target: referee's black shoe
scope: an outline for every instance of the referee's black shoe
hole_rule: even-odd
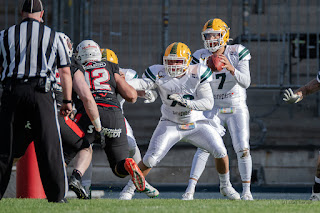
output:
[[[69,189],[73,191],[74,191],[77,196],[78,199],[89,199],[89,197],[86,191],[79,180],[73,175],[71,175],[69,179]]]

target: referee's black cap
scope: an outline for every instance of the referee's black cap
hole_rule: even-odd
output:
[[[42,0],[25,0],[22,7],[22,12],[33,13],[34,13],[38,12],[43,11],[43,5],[41,1]]]

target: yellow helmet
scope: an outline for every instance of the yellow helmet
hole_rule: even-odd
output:
[[[223,46],[225,46],[229,40],[229,32],[230,28],[228,28],[227,24],[223,21],[221,19],[215,18],[216,19],[211,19],[207,21],[203,28],[202,33],[202,40],[203,38],[205,48],[212,52],[215,52]],[[219,34],[219,38],[215,39],[211,39],[211,34]]]
[[[102,60],[104,61],[106,60],[116,64],[118,64],[118,58],[116,54],[111,50],[106,48],[107,49],[100,49],[101,51],[102,56]]]
[[[174,42],[168,46],[165,52],[163,59],[163,63],[165,67],[165,70],[168,75],[172,77],[177,77],[182,75],[186,72],[188,67],[189,67],[191,60],[191,52],[188,46],[185,44],[181,42]],[[174,64],[171,63],[174,61]]]

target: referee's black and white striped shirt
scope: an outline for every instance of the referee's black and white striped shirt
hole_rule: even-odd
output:
[[[0,31],[0,65],[3,69],[1,77],[1,81],[8,77],[23,79],[34,77],[46,77],[48,70],[52,72],[55,67],[61,68],[66,66],[70,66],[70,60],[67,54],[66,49],[58,33],[34,19],[30,18],[25,18],[20,24],[12,26],[6,30]]]

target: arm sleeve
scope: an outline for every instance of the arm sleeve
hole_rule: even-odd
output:
[[[56,34],[57,44],[57,68],[62,68],[68,66],[70,66],[71,62],[66,50],[67,47],[65,47],[62,41],[62,38]]]
[[[187,100],[187,107],[194,110],[203,111],[210,110],[213,108],[214,100],[212,90],[209,82],[204,84],[200,84],[197,90],[197,95],[198,99],[194,100]]]
[[[246,88],[246,89],[250,86],[251,80],[249,66],[249,60],[243,60],[245,61],[240,61],[238,65],[235,69],[235,74],[234,76],[237,83],[242,87]]]
[[[135,78],[137,79],[134,79],[127,81],[128,84],[132,86],[135,90],[139,91],[143,91],[151,89],[155,89],[156,88],[156,84],[151,80],[147,78],[139,79]]]

